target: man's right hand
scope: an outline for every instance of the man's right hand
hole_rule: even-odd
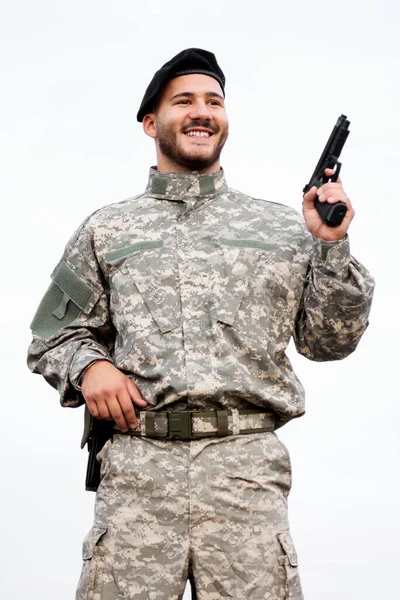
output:
[[[147,402],[143,400],[135,384],[124,374],[112,364],[107,361],[99,361],[94,363],[88,368],[84,374],[81,389],[89,410],[93,417],[100,419],[114,420],[118,428],[122,431],[126,431],[130,428],[134,429],[137,425],[137,421],[134,409],[134,405],[143,408],[147,406]]]

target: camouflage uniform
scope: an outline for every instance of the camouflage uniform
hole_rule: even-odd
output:
[[[348,239],[329,243],[312,237],[297,212],[280,204],[254,199],[228,188],[222,170],[213,174],[151,172],[145,194],[104,208],[87,219],[70,241],[32,324],[34,335],[28,359],[31,370],[42,374],[59,392],[63,406],[78,406],[84,402],[78,386],[83,371],[96,360],[107,359],[133,379],[151,411],[201,411],[256,408],[274,415],[275,428],[304,413],[304,391],[284,352],[292,335],[298,352],[316,361],[341,359],[353,351],[366,327],[374,282],[366,270],[350,255]],[[180,598],[189,569],[194,571],[198,598],[301,599],[296,558],[288,530],[286,500],[290,487],[290,467],[286,450],[272,432],[182,442],[116,435],[101,452],[103,478],[97,495],[95,524],[84,545],[85,564],[77,597],[96,600]]]

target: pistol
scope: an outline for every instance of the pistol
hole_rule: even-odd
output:
[[[314,186],[320,187],[321,185],[330,181],[336,181],[340,173],[341,165],[338,159],[349,134],[349,127],[350,123],[345,115],[342,114],[335,125],[309,182],[303,189],[303,195],[307,192]],[[334,204],[322,203],[316,198],[315,206],[323,222],[330,227],[335,227],[341,224],[347,211],[347,206],[342,202],[338,202]],[[326,168],[334,169],[335,173],[329,178],[325,173]]]
[[[97,491],[101,477],[101,466],[97,459],[97,455],[106,443],[108,439],[112,438],[114,432],[113,427],[114,423],[111,421],[95,419],[90,413],[85,404],[84,425],[84,430],[81,445],[81,449],[87,444],[89,453],[87,467],[85,485],[86,491]]]

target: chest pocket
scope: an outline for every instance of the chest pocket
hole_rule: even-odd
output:
[[[164,333],[171,331],[180,325],[180,304],[176,257],[171,249],[165,248],[161,240],[139,242],[106,254],[105,259],[110,267],[110,306],[117,332],[128,337],[133,333],[136,338],[148,335],[153,331],[158,330]]]
[[[219,285],[217,285],[215,290],[217,298],[217,303],[214,309],[214,319],[229,325],[233,325],[238,311],[251,280],[254,269],[260,257],[260,252],[259,243],[249,240],[239,240],[220,238],[220,242],[224,256],[224,270]],[[263,248],[268,249],[272,246],[265,245],[263,243]]]
[[[225,273],[221,280],[221,286],[217,293],[217,299],[214,315],[215,320],[232,327],[243,335],[260,341],[272,350],[276,350],[277,344],[287,345],[302,294],[306,269],[304,265],[296,265],[295,250],[277,244],[254,240],[229,239],[221,238],[220,242],[225,264]]]

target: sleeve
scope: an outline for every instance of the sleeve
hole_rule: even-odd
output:
[[[354,351],[361,337],[368,325],[368,317],[373,296],[374,280],[366,269],[350,255],[348,236],[337,242],[327,242],[314,238],[311,260],[306,283],[295,326],[294,339],[297,351],[311,360],[319,361],[336,360],[344,358]]]
[[[38,308],[31,325],[33,338],[28,350],[28,365],[32,372],[41,374],[49,384],[59,391],[61,405],[74,407],[83,404],[84,400],[79,387],[82,374],[91,364],[99,360],[112,361],[115,333],[109,316],[108,297],[99,265],[97,261],[89,228],[84,223],[69,242],[60,261],[51,275],[51,283]]]

